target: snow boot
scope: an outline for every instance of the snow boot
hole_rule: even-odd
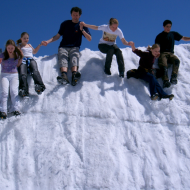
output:
[[[22,114],[18,111],[14,111],[13,113],[16,117],[17,116]]]
[[[19,96],[24,97],[29,95],[30,94],[25,91],[26,90],[20,89],[19,92]]]
[[[35,91],[36,91],[38,95],[43,94],[41,93],[45,90],[44,86],[37,84],[35,86]]]
[[[177,84],[177,74],[172,74],[171,76],[170,83],[175,84]]]
[[[57,79],[58,82],[62,84],[64,84],[64,85],[69,83],[69,81],[66,74],[64,73],[62,73],[62,76],[58,76]]]
[[[80,72],[76,72],[72,74],[72,84],[71,82],[72,86],[75,86],[77,84],[81,77],[81,73]]]
[[[159,94],[157,93],[151,96],[151,100],[157,100],[159,98]]]
[[[169,88],[171,85],[172,84],[168,81],[170,80],[164,80],[163,83],[163,88]]]
[[[172,93],[171,95],[167,95],[161,98],[166,99],[168,98],[170,100],[171,100],[175,97],[174,96]]]
[[[0,118],[2,119],[6,119],[7,118],[7,114],[5,112],[1,112],[0,110]]]

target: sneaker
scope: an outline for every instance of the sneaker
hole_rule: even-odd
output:
[[[124,78],[124,72],[120,72],[119,77],[120,77]]]
[[[169,98],[167,99],[172,100],[174,96],[172,93],[171,95],[167,95],[161,98],[165,99]]]
[[[177,84],[177,74],[172,74],[170,81],[170,83],[175,84]]]
[[[0,118],[2,119],[6,119],[7,118],[7,114],[5,112],[1,112],[0,110]]]
[[[157,100],[159,98],[159,94],[157,93],[151,96],[151,100]]]
[[[172,85],[171,84],[168,80],[164,80],[163,83],[163,88],[168,88]]]
[[[111,75],[110,69],[106,69],[106,67],[104,70],[105,74],[110,75]]]
[[[66,74],[64,73],[63,72],[62,76],[58,76],[57,79],[58,82],[62,84],[68,84],[69,82],[69,81]]]
[[[24,97],[29,95],[25,90],[21,89],[19,91],[19,96]]]
[[[13,113],[16,117],[17,116],[22,114],[18,111],[14,111]]]
[[[35,91],[36,91],[38,95],[43,94],[41,93],[45,90],[45,86],[43,85],[36,84],[35,87]]]
[[[76,72],[72,74],[72,84],[71,82],[72,86],[75,86],[77,84],[81,77],[81,73],[80,72]]]

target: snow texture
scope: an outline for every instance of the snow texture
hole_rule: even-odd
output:
[[[43,94],[38,96],[34,90],[34,84],[29,75],[28,79],[30,86],[30,99],[21,99],[21,117],[10,117],[6,120],[0,120],[0,190],[186,190],[190,189],[190,95],[190,44],[175,45],[175,54],[180,58],[180,65],[177,85],[173,85],[165,92],[176,95],[173,100],[164,99],[157,101],[150,100],[148,84],[143,81],[132,78],[119,79],[117,63],[114,55],[111,69],[112,75],[108,76],[104,74],[103,70],[105,59],[105,54],[87,49],[81,51],[80,65],[79,69],[82,75],[80,82],[74,87],[70,85],[63,86],[57,83],[56,77],[60,74],[57,62],[57,55],[48,56],[36,58],[40,72],[47,89]],[[129,48],[122,49],[126,71],[137,67],[139,59]],[[71,71],[67,75],[71,80]],[[145,46],[139,48],[145,51]],[[158,82],[162,85],[161,78]]]

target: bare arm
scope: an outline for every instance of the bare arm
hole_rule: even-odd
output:
[[[85,28],[86,27],[90,28],[94,30],[98,30],[98,26],[92,25],[87,24],[83,22],[80,22],[80,27],[82,24]]]
[[[42,43],[41,44],[45,46],[46,46],[50,43],[56,41],[60,38],[61,35],[58,33],[50,39],[46,41],[42,41]]]
[[[130,41],[132,42],[129,42],[130,47],[131,46],[133,52],[136,48],[135,47],[135,46],[134,42]]]
[[[88,41],[91,41],[92,37],[84,30],[82,30],[82,32],[85,37]]]
[[[129,42],[126,41],[125,38],[122,38],[121,40],[124,45],[129,45]]]
[[[88,41],[91,41],[92,38],[91,37],[83,28],[84,25],[82,24],[80,24],[80,29],[85,37]]]
[[[42,45],[42,41],[35,49],[33,47],[33,54],[36,54],[39,50]]]
[[[184,36],[183,35],[182,40],[186,41],[190,41],[190,37],[186,37]]]

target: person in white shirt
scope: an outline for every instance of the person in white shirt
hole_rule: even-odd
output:
[[[125,78],[124,77],[125,67],[122,52],[116,44],[116,39],[118,35],[124,45],[131,45],[129,44],[131,43],[126,41],[122,32],[120,28],[118,28],[119,23],[117,19],[113,18],[111,18],[108,25],[94,26],[96,25],[90,25],[83,22],[80,23],[80,25],[96,30],[101,30],[103,31],[102,38],[100,39],[98,47],[101,52],[106,54],[105,68],[104,69],[105,74],[110,75],[111,75],[111,71],[110,71],[112,59],[112,58],[115,53],[117,60],[119,73],[119,77]]]

